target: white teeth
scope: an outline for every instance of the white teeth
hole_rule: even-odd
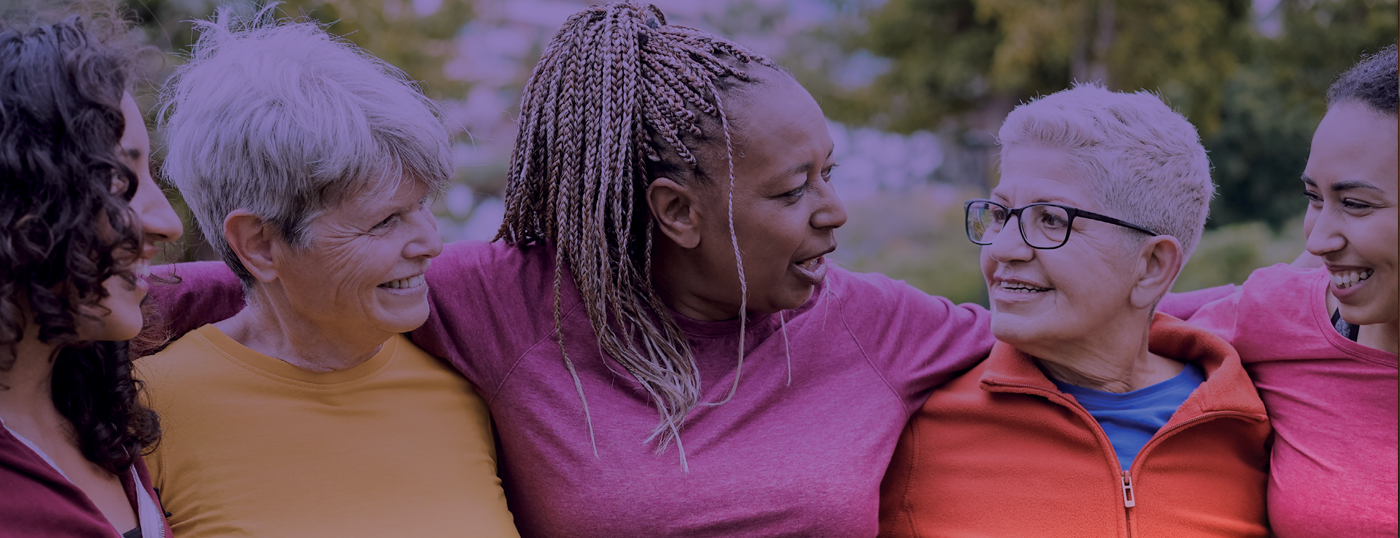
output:
[[[1339,289],[1346,289],[1368,279],[1374,274],[1374,270],[1367,269],[1359,273],[1355,272],[1333,273],[1330,274],[1331,283]]]
[[[814,270],[821,263],[822,257],[821,256],[794,264],[801,268],[808,271]]]
[[[140,277],[149,277],[151,274],[150,263],[150,259],[143,259],[134,263],[130,268],[132,273]]]
[[[406,289],[415,288],[423,284],[425,279],[423,275],[419,275],[413,277],[391,281],[379,286],[392,289]]]
[[[1019,283],[1002,283],[1002,289],[1013,292],[1022,293],[1029,293],[1049,291],[1049,288],[1041,288]]]

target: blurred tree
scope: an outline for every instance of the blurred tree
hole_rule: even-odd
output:
[[[1249,0],[1063,0],[1050,3],[1032,0],[890,0],[870,15],[868,32],[851,40],[851,45],[894,60],[891,70],[875,82],[876,98],[889,102],[889,116],[875,118],[837,117],[841,120],[875,121],[890,129],[905,131],[936,126],[950,119],[978,129],[994,128],[1015,103],[1068,87],[1072,81],[1101,81],[1111,89],[1155,89],[1191,118],[1200,117],[1208,130],[1213,129],[1221,101],[1220,82],[1236,68],[1235,50],[1245,41],[1249,19]],[[861,107],[841,107],[859,113]]]
[[[1262,220],[1277,229],[1302,210],[1296,181],[1303,168],[1312,131],[1321,117],[1326,86],[1364,51],[1374,51],[1397,40],[1397,0],[1281,0],[1265,13],[1253,13],[1251,0],[1056,0],[889,0],[866,14],[867,26],[844,36],[847,50],[868,50],[891,61],[889,70],[866,87],[847,89],[830,85],[813,87],[828,114],[838,121],[904,131],[936,128],[952,145],[950,157],[981,154],[1007,113],[1019,102],[1068,87],[1074,81],[1099,80],[1112,89],[1128,91],[1143,88],[1156,91],[1197,126],[1214,165],[1219,194],[1213,204],[1211,226]],[[992,170],[986,165],[968,170]]]
[[[453,38],[460,27],[472,18],[472,5],[468,2],[448,0],[284,0],[275,7],[279,17],[308,18],[327,25],[330,33],[344,38],[403,71],[411,78],[421,82],[426,93],[436,99],[461,98],[468,89],[464,83],[447,79],[442,66],[453,54]],[[190,20],[210,18],[216,5],[231,4],[244,15],[249,14],[270,2],[217,2],[213,0],[128,0],[128,8],[151,44],[164,53],[164,64],[148,90],[156,89],[172,69],[179,64],[196,38]],[[202,237],[178,191],[169,187],[167,195],[185,224],[185,235],[172,250],[162,257],[168,261],[217,259]],[[140,98],[151,128],[155,102],[154,91],[142,91]],[[164,147],[159,131],[152,130],[154,158],[162,159]]]
[[[328,32],[342,37],[406,72],[412,78],[424,83],[426,93],[437,99],[461,98],[467,89],[463,84],[446,78],[442,67],[453,51],[452,39],[461,27],[472,18],[472,3],[448,0],[282,0],[275,8],[281,16],[304,17],[329,25]],[[129,5],[153,44],[174,56],[172,65],[178,63],[179,55],[187,51],[194,38],[189,20],[209,18],[217,4],[211,0],[129,0]],[[233,2],[242,13],[249,13],[270,2]]]
[[[1248,49],[1241,51],[1246,65],[1224,82],[1221,128],[1204,136],[1204,144],[1210,152],[1218,194],[1212,205],[1212,227],[1250,221],[1263,221],[1278,230],[1304,210],[1300,176],[1305,166],[1313,132],[1325,111],[1324,93],[1333,80],[1365,54],[1397,42],[1397,2],[1393,0],[1282,0],[1270,13],[1260,14],[1266,34],[1256,36]]]

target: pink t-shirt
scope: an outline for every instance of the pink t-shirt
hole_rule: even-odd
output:
[[[1324,299],[1328,276],[1325,269],[1300,269],[1281,264],[1255,271],[1237,292],[1202,307],[1189,320],[1233,343],[1260,393],[1276,432],[1268,494],[1268,509],[1273,532],[1282,538],[1397,535],[1397,356],[1349,341],[1332,328]]]
[[[521,536],[580,537],[876,536],[878,529],[878,489],[903,426],[936,386],[983,360],[993,343],[987,312],[976,305],[956,305],[879,275],[853,273],[833,267],[811,300],[796,310],[785,311],[786,339],[778,315],[754,315],[748,322],[745,359],[737,392],[729,403],[693,409],[680,431],[690,471],[683,473],[675,446],[659,454],[644,441],[659,419],[647,395],[621,365],[601,355],[594,332],[569,275],[563,277],[562,302],[564,343],[581,380],[598,446],[595,457],[582,404],[555,339],[553,250],[549,247],[516,248],[500,243],[449,244],[428,273],[434,315],[411,336],[426,351],[446,358],[481,389],[499,432],[501,475]],[[681,319],[704,380],[702,402],[722,401],[732,385],[738,342],[738,321],[706,322]]]

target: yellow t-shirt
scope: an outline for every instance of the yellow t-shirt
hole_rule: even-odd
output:
[[[261,538],[323,536],[329,537],[448,536],[518,537],[498,478],[489,414],[482,400],[463,377],[401,336],[394,336],[369,360],[348,370],[324,373],[306,371],[243,346],[209,324],[172,343],[163,352],[136,361],[137,376],[146,382],[148,402],[160,414],[164,434],[155,452],[145,457],[175,536],[182,538],[249,536]]]

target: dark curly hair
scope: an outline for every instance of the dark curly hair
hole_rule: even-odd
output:
[[[1329,107],[1343,103],[1356,103],[1392,116],[1397,116],[1397,47],[1393,44],[1371,55],[1365,56],[1352,67],[1338,77],[1328,90],[1326,97]]]
[[[0,372],[12,369],[19,358],[16,350],[29,324],[37,325],[39,341],[57,346],[53,356],[52,399],[57,409],[70,423],[85,458],[114,474],[123,471],[159,438],[159,419],[139,400],[140,382],[133,379],[128,343],[83,340],[79,328],[96,322],[107,294],[103,283],[114,276],[134,285],[136,277],[123,267],[141,248],[140,231],[128,204],[137,189],[137,175],[122,161],[120,143],[126,125],[120,102],[133,83],[139,50],[129,38],[127,22],[113,13],[73,15],[53,24],[0,22]]]

